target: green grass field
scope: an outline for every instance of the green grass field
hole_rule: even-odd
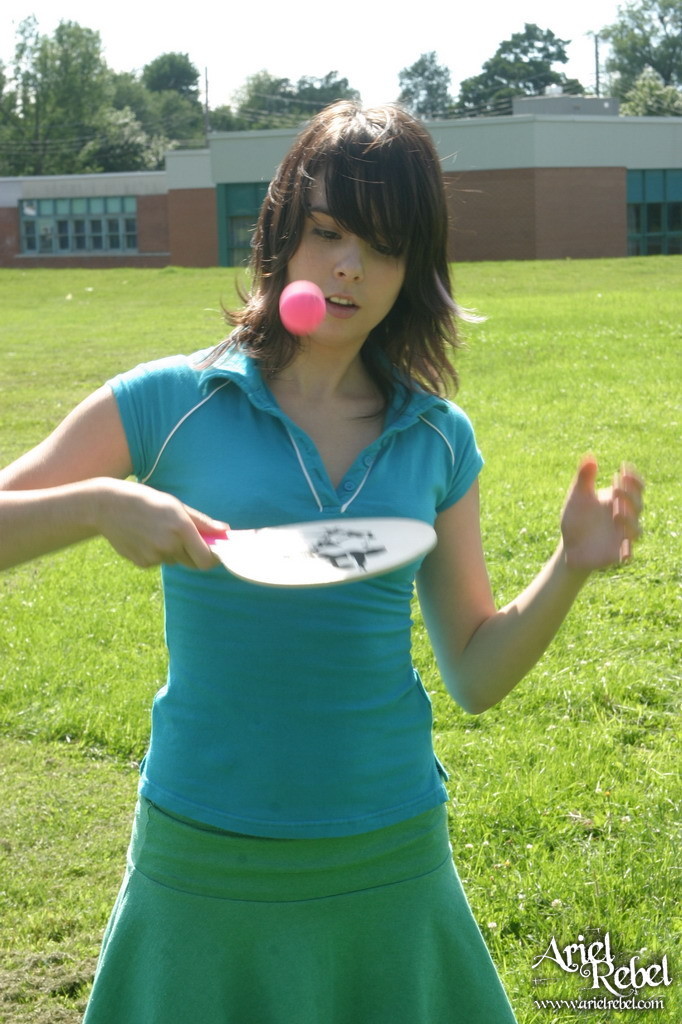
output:
[[[481,483],[485,547],[496,597],[503,604],[528,582],[556,545],[560,505],[581,453],[595,452],[605,484],[624,457],[635,463],[647,479],[645,533],[632,564],[592,578],[551,649],[527,679],[500,706],[472,719],[445,697],[416,609],[415,657],[433,701],[437,752],[450,771],[451,833],[459,873],[522,1024],[600,1024],[649,1020],[677,1024],[682,1020],[679,779],[680,481],[682,310],[682,257],[605,261],[478,264],[453,268],[457,298],[488,319],[465,330],[467,345],[458,358],[462,382],[458,400],[472,418],[486,461]],[[136,787],[136,766],[146,746],[150,703],[165,674],[159,575],[124,564],[104,542],[94,541],[0,575],[0,1023],[58,1024],[80,1020],[104,926],[122,874]],[[0,271],[0,465],[8,462],[43,437],[73,405],[110,376],[141,361],[210,345],[224,336],[219,306],[237,302],[232,270]],[[534,1001],[615,997],[547,961],[535,972],[531,966],[555,937],[560,947],[607,932],[619,966],[638,954],[645,965],[668,960],[672,985],[644,988],[636,998],[666,1000],[662,1010],[619,1010],[538,1007]]]

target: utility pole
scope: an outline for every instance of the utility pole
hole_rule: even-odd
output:
[[[601,93],[600,82],[600,71],[599,48],[599,41],[600,37],[599,33],[588,32],[586,34],[594,38],[595,68],[595,88],[596,96],[600,97]]]
[[[206,66],[204,70],[205,89],[204,112],[204,117],[206,141],[208,142],[208,136],[210,128],[209,115],[208,79],[208,70]]]

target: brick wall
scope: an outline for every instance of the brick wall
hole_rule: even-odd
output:
[[[20,247],[20,234],[19,215],[16,207],[5,207],[0,209],[0,266],[12,266]]]
[[[39,268],[54,269],[77,268],[100,269],[108,269],[124,267],[145,268],[158,268],[167,266],[169,262],[168,255],[145,255],[79,256],[44,256],[31,257],[17,257],[3,265],[21,269]]]
[[[488,260],[521,260],[534,258],[535,239],[534,169],[461,172],[445,175],[451,215],[451,222],[449,238],[450,259],[461,262]]]
[[[626,170],[621,168],[530,168],[524,169],[462,172],[446,174],[451,220],[449,236],[450,258],[456,261],[505,260],[616,257],[627,256],[627,227]]]
[[[187,189],[173,190],[168,193],[168,210],[170,263],[177,266],[205,267],[218,265],[218,241],[216,191],[212,189]]]
[[[168,197],[165,193],[160,195],[143,195],[137,197],[137,221],[138,251],[140,255],[145,253],[169,255]]]
[[[627,176],[625,168],[545,168],[536,170],[535,207],[536,238],[535,255],[537,259],[623,257],[627,255]]]

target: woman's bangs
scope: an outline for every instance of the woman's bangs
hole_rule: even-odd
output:
[[[399,257],[407,250],[414,221],[414,197],[404,183],[399,181],[396,173],[378,153],[363,147],[364,151],[356,154],[340,153],[331,155],[325,164],[324,172],[327,204],[330,214],[341,226],[366,241],[379,250]]]

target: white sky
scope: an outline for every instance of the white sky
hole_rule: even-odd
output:
[[[94,4],[89,0],[11,0],[0,9],[0,59],[6,63],[12,58],[17,25],[30,14],[36,15],[41,33],[51,35],[60,20],[69,20],[100,32],[106,63],[116,71],[138,70],[164,52],[186,53],[200,72],[203,91],[204,69],[208,70],[210,107],[233,102],[233,95],[250,75],[262,70],[295,82],[302,76],[320,77],[334,70],[360,92],[365,105],[395,100],[399,91],[398,74],[425,53],[436,51],[438,63],[451,69],[451,94],[456,97],[460,80],[478,74],[484,61],[493,55],[499,44],[530,22],[572,43],[567,48],[570,63],[556,67],[593,90],[595,83],[595,49],[591,35],[617,19],[619,0],[565,0],[557,6],[546,0],[503,0],[457,4],[450,0],[417,0],[409,9],[396,0],[370,0],[352,5],[318,4],[301,14],[301,4],[267,0],[239,4],[202,0],[180,5],[168,0],[160,5],[128,0]],[[606,44],[601,43],[601,64],[607,54]]]

